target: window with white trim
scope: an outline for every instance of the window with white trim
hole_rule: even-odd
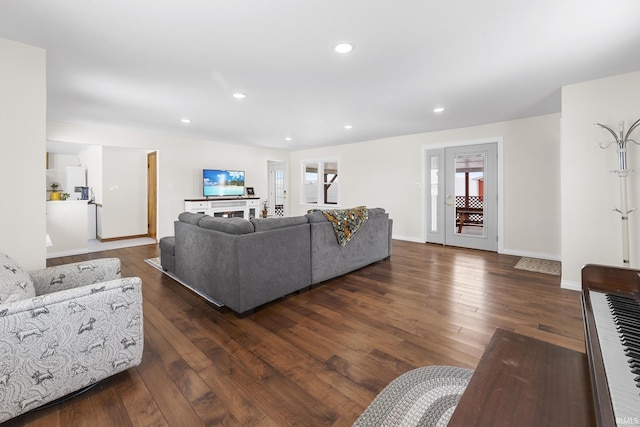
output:
[[[339,184],[338,175],[339,165],[337,159],[329,159],[327,160],[316,160],[306,161],[302,163],[302,198],[301,202],[304,204],[325,205],[339,205]]]

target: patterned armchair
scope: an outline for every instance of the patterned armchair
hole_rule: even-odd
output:
[[[26,272],[7,256],[0,252],[0,423],[35,408],[91,385],[107,377],[138,365],[141,361],[143,346],[142,282],[139,277],[120,278],[120,260],[115,258],[94,260]]]

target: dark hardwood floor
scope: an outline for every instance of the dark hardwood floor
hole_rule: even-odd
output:
[[[160,255],[156,244],[48,260],[51,265],[103,257],[120,257],[123,276],[139,276],[143,279],[145,348],[141,365],[98,383],[96,387],[66,402],[13,419],[6,426],[193,426],[210,425],[263,426],[350,426],[381,389],[399,375],[414,368],[429,365],[451,365],[474,369],[497,326],[583,352],[584,340],[579,292],[560,289],[560,277],[512,269],[519,258],[495,253],[398,241],[394,241],[392,258],[267,305],[242,320],[226,309],[218,309],[143,261]]]

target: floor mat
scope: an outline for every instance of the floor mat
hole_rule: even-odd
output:
[[[352,427],[387,426],[446,426],[473,374],[472,370],[448,366],[427,366],[409,371],[396,378],[382,390],[354,423]]]
[[[515,266],[514,268],[524,270],[543,273],[548,274],[560,276],[561,274],[561,262],[557,261],[548,260],[526,257],[522,257]]]

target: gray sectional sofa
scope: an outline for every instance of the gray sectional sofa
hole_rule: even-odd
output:
[[[383,208],[373,208],[368,210],[368,220],[349,243],[344,246],[338,244],[332,225],[321,212],[310,213],[305,216],[309,222],[311,238],[311,283],[316,284],[347,273],[391,256],[392,221]]]
[[[391,255],[392,220],[382,208],[368,209],[368,220],[345,246],[339,244],[331,224],[321,212],[311,213],[304,216],[245,219],[239,218],[220,218],[185,212],[180,214],[175,226],[175,236],[161,238],[160,243],[162,268],[176,276],[182,283],[208,300],[217,304],[226,306],[241,316],[249,315],[257,307],[289,294],[387,258]]]

